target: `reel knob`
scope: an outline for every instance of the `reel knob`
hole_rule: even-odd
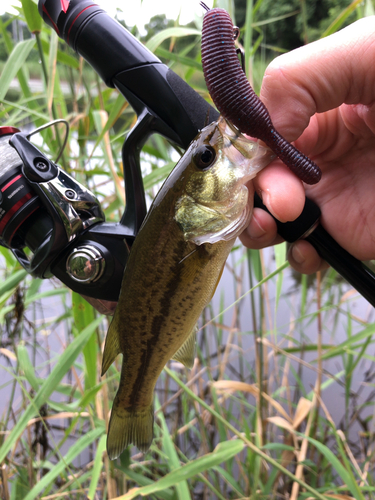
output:
[[[66,263],[66,270],[70,277],[74,280],[81,283],[89,283],[98,280],[103,274],[105,267],[105,259],[99,249],[92,245],[85,245],[74,249],[68,257]]]

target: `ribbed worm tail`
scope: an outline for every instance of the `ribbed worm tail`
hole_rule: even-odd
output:
[[[308,184],[314,184],[320,181],[321,175],[321,171],[314,161],[309,158],[291,144],[275,130],[271,129],[270,133],[263,140],[273,151],[289,168],[297,176],[304,182]]]

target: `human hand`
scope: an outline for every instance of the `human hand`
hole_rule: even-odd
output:
[[[291,221],[300,215],[304,204],[305,194],[318,204],[322,212],[321,222],[323,226],[339,244],[355,257],[362,260],[375,258],[375,214],[373,198],[375,185],[375,64],[375,18],[372,16],[361,20],[333,35],[276,58],[266,70],[261,91],[261,98],[268,109],[276,129],[287,139],[295,142],[297,148],[314,160],[323,172],[322,180],[315,186],[304,185],[277,159],[258,175],[254,182],[255,188],[272,214],[282,222]],[[277,234],[275,220],[263,210],[254,209],[252,220],[240,239],[248,248],[260,248],[282,242]],[[328,266],[308,242],[301,240],[292,245],[288,255],[290,263],[297,271],[308,274]]]

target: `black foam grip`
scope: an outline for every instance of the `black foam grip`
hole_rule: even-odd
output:
[[[197,130],[201,130],[205,126],[218,119],[219,113],[210,105],[195,91],[175,73],[170,69],[167,74],[167,81],[178,99],[184,108],[191,121],[196,126]]]
[[[333,268],[365,298],[371,305],[375,307],[375,275],[365,264],[354,257],[341,247],[325,230],[320,224],[316,229],[306,238],[315,248],[321,257]]]
[[[274,218],[277,225],[278,233],[281,236],[288,242],[292,243],[303,237],[316,223],[320,219],[321,212],[318,206],[313,201],[306,197],[305,200],[305,204],[302,213],[295,221],[283,223]],[[259,196],[255,193],[254,200],[254,206],[263,209],[272,215],[265,205],[262,202]]]

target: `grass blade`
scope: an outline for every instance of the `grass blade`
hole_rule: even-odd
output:
[[[97,345],[95,332],[94,330],[91,337],[87,342],[83,349],[83,353],[85,362],[85,392],[94,387],[95,387],[97,380]],[[77,293],[73,292],[72,300],[74,320],[78,333],[83,330],[95,320],[95,313],[93,307]]]
[[[28,56],[33,48],[35,44],[35,39],[30,39],[18,43],[14,48],[11,53],[2,71],[0,78],[0,100],[4,99],[7,92],[13,79],[17,74],[24,64]]]
[[[374,335],[375,331],[375,324],[371,323],[365,328],[360,332],[354,335],[353,335],[343,342],[342,341],[339,345],[332,348],[322,355],[322,359],[324,360],[341,355],[348,349],[353,349],[356,344]]]
[[[158,413],[158,417],[161,423],[162,431],[163,431],[162,442],[163,449],[168,457],[168,463],[172,472],[181,468],[181,465],[166,423],[163,413],[158,411],[160,408],[160,404],[157,397],[155,399],[155,409]],[[180,500],[190,500],[191,498],[186,480],[179,482],[175,485],[177,496]]]
[[[245,445],[239,440],[233,440],[220,443],[215,447],[214,451],[194,460],[174,471],[173,471],[151,485],[140,488],[134,488],[116,500],[130,500],[137,497],[138,495],[145,496],[158,492],[175,485],[209,469],[231,458],[241,452]]]
[[[171,27],[173,28],[168,28],[156,34],[147,41],[146,46],[150,51],[154,52],[159,45],[164,41],[169,38],[176,37],[182,37],[192,35],[196,35],[200,37],[201,33],[199,30],[191,28],[175,27]]]
[[[329,448],[322,443],[315,439],[296,432],[300,436],[307,439],[312,444],[325,456],[327,460],[334,468],[341,478],[343,482],[348,488],[356,500],[365,500],[364,496],[363,496],[357,483],[356,482],[352,472],[345,468],[343,464]]]
[[[19,419],[0,449],[0,463],[2,463],[10,450],[14,445],[26,427],[29,420],[37,414],[40,407],[46,402],[53,392],[55,388],[61,381],[64,376],[70,368],[86,343],[89,339],[94,331],[102,320],[102,317],[100,317],[82,331],[80,335],[69,344],[59,358],[51,373],[41,386],[34,398]]]
[[[321,36],[321,38],[323,38],[332,34],[339,30],[342,25],[348,17],[357,7],[357,6],[361,4],[363,0],[354,0],[347,8],[343,10],[340,14],[331,24],[325,31]]]
[[[138,473],[133,470],[129,468],[125,468],[115,465],[116,469],[123,471],[126,476],[133,481],[143,486],[151,485],[155,482],[143,474]],[[164,500],[176,500],[175,491],[171,489],[166,490],[158,492],[158,498]],[[121,499],[121,496],[115,500]]]
[[[37,5],[31,0],[21,0],[23,10],[28,27],[31,33],[40,32],[42,28],[42,18],[39,14]]]
[[[220,420],[224,425],[247,445],[250,449],[285,475],[291,478],[292,480],[297,482],[308,491],[314,494],[317,499],[326,500],[326,497],[313,488],[305,482],[299,479],[292,473],[275,460],[269,456],[268,456],[250,441],[232,425],[228,422],[219,414],[208,405],[184,384],[173,371],[166,367],[164,369],[173,380],[192,398],[198,402],[204,408],[212,414],[216,419]]]
[[[98,428],[92,430],[85,434],[72,445],[66,455],[39,481],[36,484],[23,500],[34,500],[42,492],[44,488],[51,484],[56,477],[63,472],[66,467],[70,465],[73,460],[84,450],[105,432],[105,428]]]
[[[17,287],[19,284],[28,274],[26,270],[22,269],[17,271],[13,271],[11,275],[6,279],[0,287],[0,296],[9,291]]]
[[[23,372],[28,382],[36,393],[39,389],[39,384],[35,372],[34,368],[30,360],[29,354],[27,349],[23,341],[17,346],[17,356],[20,368]]]
[[[171,52],[159,46],[155,51],[155,53],[158,57],[162,57],[167,59],[171,61],[177,62],[188,67],[190,67],[198,70],[202,70],[202,66],[201,63],[191,58],[184,56],[179,53]]]
[[[103,458],[102,456],[105,450],[106,444],[106,433],[100,439],[96,450],[96,454],[94,463],[88,495],[87,496],[89,500],[93,500],[96,495],[96,491],[100,475],[103,465]]]
[[[281,243],[283,244],[277,245],[275,247],[275,253],[276,267],[280,267],[285,263],[286,259],[286,255],[287,251],[286,246],[286,242]],[[277,278],[276,288],[276,292],[275,307],[277,309],[279,301],[281,295],[283,279],[283,272],[280,272]]]
[[[52,110],[52,106],[54,95],[55,84],[56,74],[56,62],[58,43],[58,36],[54,30],[52,30],[51,34],[49,51],[48,66],[48,73],[47,90],[46,94],[47,98],[47,104],[48,110]]]

